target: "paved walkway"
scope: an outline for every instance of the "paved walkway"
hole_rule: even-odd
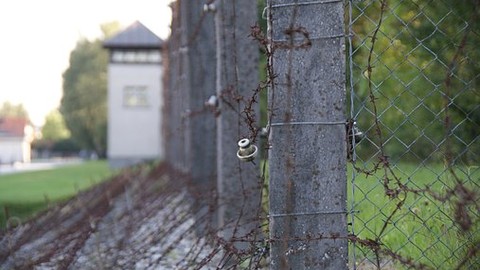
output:
[[[83,161],[80,159],[75,159],[46,159],[33,161],[29,163],[22,163],[18,162],[13,164],[0,164],[0,175],[16,173],[30,171],[47,170],[62,166],[81,163]]]

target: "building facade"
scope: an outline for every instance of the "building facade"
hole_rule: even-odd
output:
[[[23,163],[31,161],[31,143],[34,137],[34,132],[33,127],[29,124],[27,119],[14,117],[5,117],[0,119],[0,164],[12,164],[17,162],[21,162]]]
[[[164,154],[164,146],[161,129],[162,125],[162,119],[161,115],[163,102],[161,49],[164,42],[140,22],[136,22],[126,29],[104,42],[104,47],[110,51],[110,59],[108,71],[108,158],[111,166],[117,168],[131,165],[145,161],[162,159]]]

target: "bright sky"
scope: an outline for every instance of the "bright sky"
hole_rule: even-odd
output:
[[[68,68],[70,52],[74,49],[77,41],[84,37],[92,40],[101,35],[100,25],[107,22],[118,21],[125,27],[137,20],[141,22],[151,30],[164,39],[168,38],[171,15],[168,5],[172,0],[23,0],[0,1],[0,105],[9,100],[13,104],[22,104],[27,110],[32,121],[36,125],[42,125],[47,114],[59,106],[62,93],[62,73]]]

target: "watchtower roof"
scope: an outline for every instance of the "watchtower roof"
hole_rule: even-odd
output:
[[[144,25],[138,21],[136,21],[131,25],[124,30],[118,33],[112,37],[103,42],[103,47],[110,49],[114,48],[125,49],[160,49],[164,43],[163,40],[156,35],[149,29]]]

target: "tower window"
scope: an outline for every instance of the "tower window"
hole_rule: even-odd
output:
[[[148,89],[147,86],[126,86],[123,90],[123,105],[126,107],[132,107],[130,108],[139,107],[146,107],[150,106]]]
[[[110,57],[110,61],[113,63],[145,63],[156,64],[161,63],[161,54],[159,50],[112,50]]]

